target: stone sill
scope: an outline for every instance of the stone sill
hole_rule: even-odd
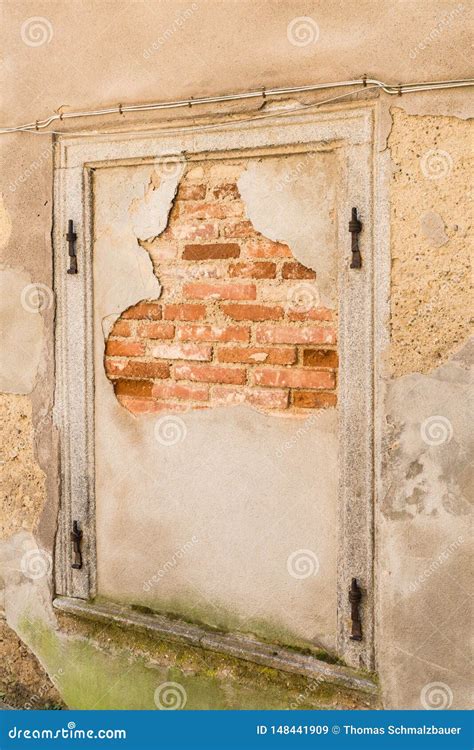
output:
[[[207,630],[201,627],[157,614],[137,612],[133,608],[110,603],[93,603],[77,598],[57,597],[53,603],[55,608],[64,613],[99,622],[109,623],[146,632],[166,641],[179,642],[285,672],[295,673],[316,680],[375,695],[378,690],[377,685],[370,676],[363,676],[351,668],[326,663],[313,656],[299,653],[290,649],[271,645],[243,635],[236,635]]]

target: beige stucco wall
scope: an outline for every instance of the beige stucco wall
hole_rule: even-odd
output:
[[[377,466],[379,476],[376,522],[378,600],[377,661],[386,707],[418,708],[424,687],[440,681],[452,708],[468,707],[466,643],[470,640],[464,593],[471,577],[464,557],[468,536],[466,527],[467,463],[467,355],[463,347],[467,340],[468,164],[469,135],[467,119],[473,97],[467,90],[419,94],[390,100],[382,96],[379,112],[379,149],[389,148],[391,171],[391,256],[390,345],[380,352],[377,427],[383,438]],[[361,2],[349,4],[303,2],[214,2],[203,0],[192,4],[174,2],[94,4],[63,2],[3,2],[2,124],[9,125],[35,120],[61,108],[78,110],[110,104],[205,95],[262,86],[293,85],[352,78],[364,73],[393,82],[467,77],[468,64],[469,5],[460,3],[441,11],[437,2]],[[58,462],[51,412],[54,388],[52,270],[52,155],[50,134],[0,135],[1,183],[0,242],[6,277],[18,286],[41,283],[40,311],[26,314],[20,298],[7,306],[7,322],[15,321],[18,339],[27,345],[8,358],[3,400],[7,415],[6,462],[5,467],[8,522],[2,549],[3,577],[10,623],[19,629],[17,612],[29,595],[18,570],[26,549],[19,529],[34,530],[34,542],[51,552],[56,527]],[[292,44],[289,25],[299,17],[312,17],[308,44]],[[107,129],[125,123],[153,123],[152,116],[93,122]],[[40,36],[31,35],[28,19],[43,17]],[[424,423],[433,416],[444,418],[438,426]],[[48,591],[42,589],[37,601],[46,602]],[[421,425],[431,443],[420,440]],[[232,105],[243,112],[249,104]]]

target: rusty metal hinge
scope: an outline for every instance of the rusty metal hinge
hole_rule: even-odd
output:
[[[66,239],[68,243],[68,249],[70,261],[70,266],[66,273],[70,274],[78,274],[77,258],[75,246],[75,242],[77,238],[77,234],[74,232],[73,221],[71,218],[68,222],[68,231],[66,235]]]
[[[351,585],[349,592],[349,601],[351,605],[351,619],[352,623],[350,639],[356,641],[362,641],[362,631],[359,607],[362,597],[362,592],[357,582],[357,578],[352,578]]]
[[[359,248],[359,234],[362,229],[362,223],[357,216],[357,208],[352,208],[352,216],[349,222],[349,231],[352,236],[351,246],[352,252],[352,258],[350,268],[360,269],[362,266],[361,254]]]
[[[71,532],[70,537],[73,544],[73,549],[74,559],[71,567],[74,569],[82,569],[82,562],[81,543],[83,535],[82,531],[79,527],[79,523],[75,520],[73,523],[72,531]]]

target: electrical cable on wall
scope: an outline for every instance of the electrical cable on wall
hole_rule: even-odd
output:
[[[247,92],[186,99],[167,102],[158,102],[146,104],[120,105],[103,109],[74,112],[56,113],[47,118],[22,125],[4,128],[0,128],[0,134],[19,132],[37,132],[43,130],[56,121],[103,116],[114,114],[122,115],[128,112],[142,112],[181,108],[190,108],[198,106],[249,99],[261,98],[265,100],[271,96],[281,96],[300,93],[310,93],[332,88],[361,86],[365,89],[379,89],[390,95],[401,95],[411,93],[469,87],[474,85],[474,79],[462,79],[433,82],[423,82],[393,85],[364,76],[360,79],[293,87],[252,90]],[[319,106],[327,101],[305,106]],[[47,133],[61,132],[51,130]]]

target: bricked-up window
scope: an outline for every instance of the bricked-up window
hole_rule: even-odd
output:
[[[355,666],[373,666],[372,576],[373,430],[373,226],[384,227],[383,209],[373,208],[373,106],[334,112],[281,113],[276,121],[229,123],[200,133],[155,132],[59,137],[55,154],[55,259],[57,370],[55,413],[61,448],[61,510],[56,549],[56,591],[67,607],[71,597],[108,609],[114,603],[135,607],[284,645],[328,649]],[[363,587],[363,641],[351,641],[347,592],[354,575]],[[361,237],[362,269],[352,270],[348,222],[354,205],[364,225]],[[69,258],[64,236],[72,219],[76,233],[78,274],[67,274]],[[71,535],[74,521],[82,529],[82,567],[76,567]],[[377,237],[377,254],[388,252],[381,229]]]
[[[121,404],[134,414],[175,411],[246,403],[262,411],[302,414],[336,404],[336,310],[320,307],[316,272],[297,261],[288,245],[270,240],[254,229],[239,193],[237,180],[245,165],[227,166],[226,182],[222,178],[222,169],[209,165],[189,168],[181,180],[166,229],[156,238],[139,243],[150,253],[162,290],[159,300],[146,300],[124,311],[113,327],[106,346],[106,371]]]

